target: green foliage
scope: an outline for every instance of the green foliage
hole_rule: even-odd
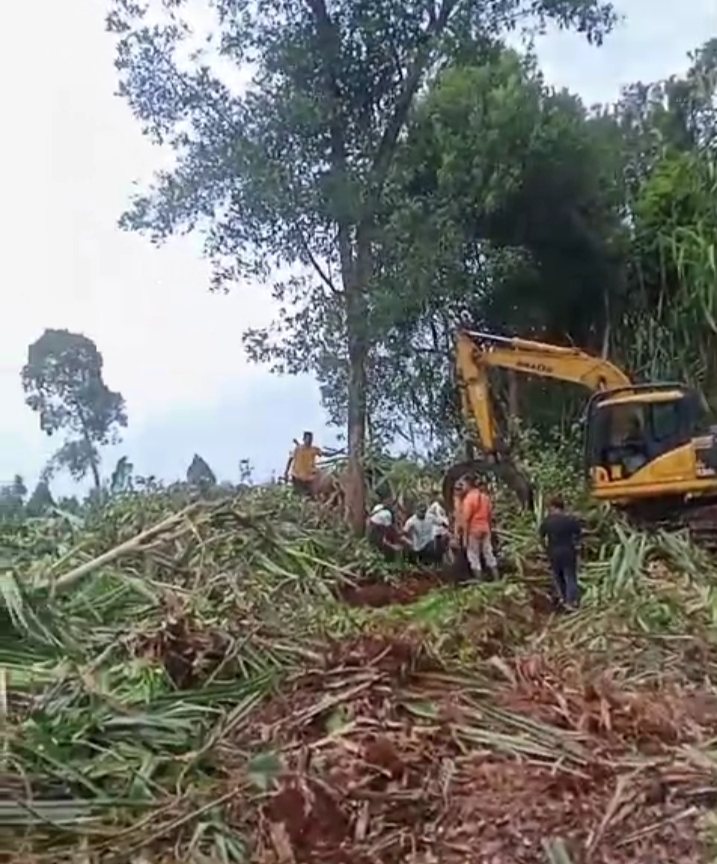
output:
[[[48,484],[46,480],[40,480],[36,486],[26,505],[26,512],[28,516],[35,517],[46,515],[54,506],[54,501]]]
[[[717,370],[711,347],[716,325],[715,290],[715,250],[717,177],[713,158],[700,153],[676,152],[662,157],[642,185],[634,200],[633,291],[627,306],[626,325],[632,324],[631,332],[625,330],[623,351],[629,354],[634,370],[644,378],[681,379],[703,388],[707,395],[714,396],[717,385]]]
[[[39,415],[41,429],[51,436],[61,431],[66,432],[68,438],[54,456],[48,469],[49,474],[56,467],[66,467],[75,479],[82,479],[90,470],[98,490],[101,485],[99,470],[99,446],[119,441],[118,430],[128,424],[123,397],[106,386],[102,375],[103,359],[94,342],[86,336],[63,330],[47,330],[28,350],[28,360],[22,371],[22,382],[28,406]]]
[[[693,54],[693,67],[683,76],[653,85],[629,87],[615,110],[587,112],[575,96],[546,89],[533,60],[497,50],[482,64],[449,65],[433,83],[412,114],[407,139],[392,176],[391,207],[384,212],[381,284],[376,294],[383,329],[368,370],[379,397],[371,405],[372,421],[389,441],[397,436],[444,455],[457,447],[459,420],[452,373],[453,333],[465,315],[481,328],[581,346],[595,353],[607,353],[639,379],[680,379],[702,387],[712,404],[717,404],[717,375],[712,347],[715,317],[715,76],[716,42]],[[523,421],[543,434],[553,426],[565,437],[584,408],[584,395],[563,386],[518,379],[514,391]],[[497,374],[493,383],[502,414],[506,414],[507,379]]]
[[[716,373],[711,343],[714,319],[714,306],[715,156],[717,144],[717,41],[713,39],[691,55],[692,65],[683,77],[675,76],[652,85],[637,84],[627,89],[614,115],[623,136],[625,208],[632,218],[632,235],[624,270],[625,300],[614,312],[622,318],[614,322],[615,348],[637,374],[645,378],[679,378],[701,387],[714,404]]]
[[[392,177],[392,209],[385,214],[382,280],[375,301],[383,326],[371,369],[381,401],[372,407],[372,419],[395,435],[418,429],[437,446],[451,439],[459,425],[452,373],[454,332],[465,315],[482,328],[564,342],[566,337],[600,352],[611,321],[605,317],[620,292],[619,253],[627,238],[620,216],[616,180],[620,170],[619,137],[611,121],[589,115],[577,98],[547,89],[531,58],[522,59],[512,51],[497,51],[482,65],[449,66],[433,84],[413,114],[399,164]],[[546,402],[540,388],[531,388],[525,403]]]
[[[342,715],[341,694],[354,686],[371,709],[364,690],[377,667],[360,668],[357,680],[342,682],[348,666],[326,673],[327,657],[340,656],[341,639],[400,637],[410,631],[433,658],[428,680],[410,674],[408,690],[397,680],[402,710],[434,722],[436,688],[448,681],[453,709],[470,693],[480,697],[470,724],[456,724],[450,734],[462,747],[526,753],[550,763],[568,754],[557,724],[534,730],[528,712],[506,712],[503,679],[536,665],[549,671],[540,696],[552,693],[567,657],[574,672],[659,687],[667,667],[687,683],[695,671],[682,646],[709,651],[709,632],[715,625],[714,563],[676,536],[647,537],[611,521],[587,537],[583,562],[584,610],[563,620],[533,614],[531,598],[548,585],[547,567],[535,555],[535,526],[524,525],[501,505],[499,529],[519,574],[501,583],[435,591],[412,604],[379,609],[351,608],[335,599],[338,584],[359,579],[361,567],[376,566],[367,549],[316,509],[280,486],[252,488],[238,497],[186,508],[186,499],[166,490],[122,494],[82,523],[55,516],[5,527],[1,540],[13,563],[0,578],[0,668],[12,683],[5,752],[6,782],[21,782],[0,815],[26,852],[43,850],[58,860],[77,845],[87,856],[102,844],[138,847],[165,834],[175,853],[194,845],[206,857],[227,849],[247,849],[245,806],[274,793],[284,756],[267,747],[247,753],[242,736],[267,716],[256,712],[272,693],[293,694],[303,668],[311,674],[310,718],[327,723],[327,735],[343,735],[353,714]],[[421,484],[434,482],[430,472],[402,460],[393,472],[408,498],[419,499]],[[541,465],[536,449],[535,469],[556,484],[567,479],[554,456]],[[231,795],[249,794],[244,808],[225,807],[226,770],[233,778]],[[315,688],[331,674],[326,712]],[[239,765],[251,789],[235,781]],[[166,816],[169,805],[179,806],[180,817]],[[693,755],[710,745],[695,741]],[[439,658],[449,675],[434,671]],[[20,803],[32,794],[31,809]]]

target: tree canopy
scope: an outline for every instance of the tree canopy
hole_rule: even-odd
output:
[[[200,455],[195,453],[186,473],[187,484],[198,487],[201,490],[205,490],[209,487],[216,485],[216,476],[206,461]]]
[[[21,373],[28,406],[39,415],[41,429],[51,436],[61,432],[66,432],[66,440],[54,456],[48,470],[49,475],[55,466],[67,468],[74,479],[81,479],[91,471],[96,490],[101,488],[99,447],[119,441],[119,429],[128,425],[124,400],[120,393],[110,391],[103,379],[103,359],[94,342],[86,336],[64,330],[48,330],[28,348],[28,360]]]

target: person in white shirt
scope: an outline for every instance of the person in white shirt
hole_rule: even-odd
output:
[[[444,508],[440,502],[436,500],[427,508],[426,515],[433,523],[435,527],[437,536],[449,533],[449,526],[450,524],[448,516]]]
[[[429,517],[425,504],[419,504],[416,508],[413,515],[406,521],[403,530],[404,535],[410,543],[414,555],[421,563],[430,564],[436,564],[442,560],[444,551],[441,527],[437,522],[435,516],[435,508],[433,515]]]

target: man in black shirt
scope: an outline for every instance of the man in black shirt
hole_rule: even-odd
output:
[[[577,576],[577,547],[582,531],[580,523],[574,515],[565,512],[563,499],[559,496],[555,496],[548,503],[548,514],[543,520],[539,528],[541,540],[545,544],[552,571],[556,600],[569,610],[575,610],[579,604],[579,588]]]

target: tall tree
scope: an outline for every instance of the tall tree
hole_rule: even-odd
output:
[[[97,491],[101,488],[99,446],[119,442],[119,429],[127,425],[124,399],[121,394],[110,390],[102,379],[103,359],[94,342],[86,336],[63,330],[48,330],[28,348],[28,361],[21,372],[27,405],[39,414],[41,429],[51,436],[64,431],[68,437],[52,459],[52,466],[66,467],[75,479],[82,479],[90,471]]]
[[[122,224],[133,229],[148,230],[157,241],[182,228],[206,227],[206,249],[216,266],[216,287],[246,276],[272,279],[280,266],[292,273],[273,287],[281,311],[275,328],[248,334],[247,347],[254,360],[272,360],[277,371],[313,371],[322,383],[326,369],[343,368],[348,391],[347,412],[349,467],[347,503],[351,524],[360,530],[364,522],[363,458],[368,395],[367,363],[373,339],[369,302],[377,268],[378,229],[376,215],[385,202],[386,185],[412,105],[427,80],[457,51],[482,51],[503,32],[528,18],[540,25],[547,19],[576,28],[598,42],[615,20],[611,5],[597,0],[284,0],[269,4],[237,0],[217,0],[209,5],[217,13],[205,36],[219,47],[219,62],[199,43],[186,0],[157,0],[141,4],[128,0],[115,0],[107,24],[119,37],[117,63],[121,76],[121,91],[156,142],[168,142],[178,156],[174,170],[160,174],[148,195],[139,197]],[[244,92],[222,70],[230,66],[253,73]]]
[[[45,515],[49,509],[56,506],[48,484],[46,480],[41,479],[37,484],[28,501],[26,507],[27,516],[38,517]]]
[[[28,491],[23,479],[20,475],[15,475],[11,484],[0,486],[0,520],[14,520],[22,516],[24,510],[25,498]]]

